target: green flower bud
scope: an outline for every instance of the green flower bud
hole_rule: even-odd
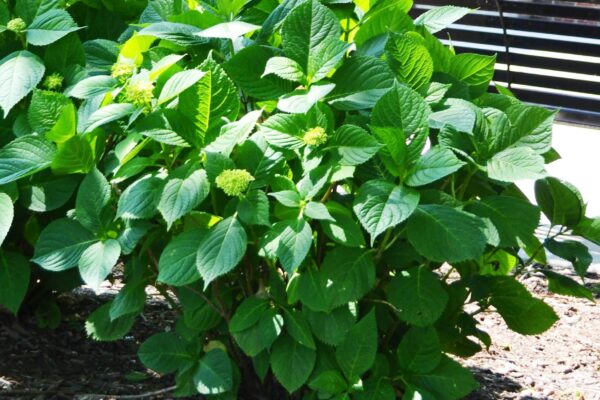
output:
[[[59,73],[53,73],[45,78],[43,82],[43,85],[46,89],[55,91],[60,89],[62,87],[64,79]]]
[[[130,85],[126,87],[124,96],[127,101],[137,106],[146,106],[150,105],[153,97],[154,86],[152,82],[140,80],[130,84]]]
[[[24,20],[20,18],[16,18],[9,21],[6,26],[7,30],[17,33],[20,33],[26,30],[26,24]]]
[[[305,132],[303,136],[303,140],[305,144],[312,146],[320,146],[327,142],[328,137],[325,131],[322,127],[318,126],[310,129]]]
[[[132,76],[135,71],[135,64],[123,61],[119,61],[112,66],[111,71],[111,76],[116,79],[123,83],[130,77]]]
[[[228,196],[239,196],[247,190],[250,183],[256,179],[247,171],[242,169],[231,169],[229,170],[225,170],[218,175],[216,179],[216,183],[217,187],[223,190]]]

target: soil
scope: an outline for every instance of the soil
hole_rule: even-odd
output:
[[[59,296],[58,301],[65,317],[56,330],[38,329],[34,317],[22,317],[18,322],[11,316],[0,311],[0,399],[5,400],[100,400],[136,398],[141,394],[158,393],[145,396],[146,399],[171,399],[172,376],[161,377],[145,369],[137,359],[136,352],[139,344],[152,334],[174,325],[175,313],[157,296],[151,296],[144,313],[137,321],[130,335],[117,342],[94,342],[86,337],[83,324],[89,312],[114,295],[117,291],[113,286],[100,296],[83,289]],[[490,334],[495,343],[490,348],[469,359],[461,361],[473,371],[482,387],[469,396],[469,400],[517,399],[524,400],[600,400],[600,308],[589,301],[556,295],[549,293],[542,278],[533,275],[522,280],[536,295],[549,303],[562,318],[550,331],[538,336],[521,336],[510,331],[498,315],[491,312],[478,315],[482,328]],[[590,274],[588,283],[600,297],[600,275]],[[569,269],[560,272],[571,274]]]

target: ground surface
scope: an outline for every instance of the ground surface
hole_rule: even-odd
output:
[[[32,399],[39,400],[62,399],[93,400],[119,398],[129,398],[109,395],[137,395],[170,387],[173,383],[171,377],[158,377],[145,370],[136,358],[136,351],[140,342],[153,333],[172,325],[175,314],[162,302],[151,302],[146,308],[143,319],[139,317],[132,334],[119,342],[97,343],[86,339],[83,324],[87,314],[111,295],[110,290],[99,298],[89,292],[81,291],[61,297],[61,306],[70,319],[62,322],[59,328],[53,331],[38,329],[33,319],[25,319],[18,324],[7,314],[0,314],[0,399]],[[526,400],[559,399],[600,400],[600,307],[586,301],[549,294],[540,278],[532,276],[524,280],[526,285],[555,308],[561,319],[551,330],[541,336],[524,337],[508,331],[501,319],[493,313],[479,315],[482,326],[492,336],[494,343],[491,348],[464,362],[473,371],[483,387],[470,396],[469,400],[519,399]],[[600,289],[600,276],[592,274],[589,283]],[[145,398],[168,399],[172,397],[164,394]]]

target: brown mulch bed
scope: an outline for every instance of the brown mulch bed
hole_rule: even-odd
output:
[[[91,400],[124,398],[163,390],[174,385],[172,376],[160,377],[145,369],[137,359],[136,352],[139,344],[152,334],[173,326],[176,317],[174,312],[156,296],[152,296],[142,317],[138,318],[130,335],[117,342],[95,342],[87,338],[83,326],[87,315],[114,294],[114,290],[100,296],[84,290],[78,290],[72,293],[61,295],[58,300],[65,316],[57,330],[39,329],[33,317],[24,317],[18,322],[11,316],[0,311],[0,399],[22,400],[61,400],[66,399]],[[534,275],[523,281],[537,295],[554,307],[561,319],[551,330],[540,336],[521,336],[508,330],[501,319],[492,312],[478,315],[483,328],[492,336],[494,343],[491,348],[464,362],[474,373],[481,385],[480,389],[467,398],[471,400],[519,399],[524,400],[600,400],[600,308],[588,301],[549,294],[541,278]],[[600,290],[600,277],[592,274],[588,283]],[[171,399],[171,395],[164,393],[144,398]]]

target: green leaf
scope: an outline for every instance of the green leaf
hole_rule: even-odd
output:
[[[247,243],[247,238],[246,233],[243,227],[235,217],[230,217],[221,221],[213,227],[203,239],[198,249],[196,263],[197,268],[204,281],[205,288],[216,278],[229,272],[239,263],[245,254]]]
[[[412,325],[423,327],[430,325],[440,318],[445,308],[448,301],[448,295],[443,288],[439,278],[428,269],[424,267],[414,267],[410,269],[403,271],[393,278],[386,290],[387,298],[398,310],[398,314],[399,318]],[[433,239],[431,243],[437,243]]]
[[[78,222],[67,218],[63,218],[55,220],[46,226],[40,235],[36,244],[32,261],[36,263],[46,270],[55,271],[61,271],[75,267],[78,263],[81,256],[88,247],[97,241],[93,234]]]
[[[125,256],[131,254],[139,242],[154,225],[149,222],[145,221],[131,220],[124,220],[124,228],[119,234],[117,238],[121,247],[122,252]]]
[[[97,292],[101,284],[110,273],[120,257],[121,251],[118,241],[111,239],[105,241],[94,243],[83,251],[79,260],[79,270],[83,280]]]
[[[441,6],[429,10],[421,15],[415,20],[415,24],[424,26],[430,33],[436,33],[446,28],[450,25],[472,12],[473,10],[464,7],[446,6]]]
[[[545,174],[544,163],[543,157],[537,154],[530,147],[516,147],[510,148],[494,155],[487,163],[487,171],[489,178],[505,182],[513,182],[519,180],[544,178]]]
[[[287,335],[282,335],[274,344],[271,353],[271,368],[276,378],[285,388],[290,393],[294,392],[306,383],[313,369],[316,359],[316,354],[315,350],[306,347],[297,342]]]
[[[27,120],[32,129],[39,134],[44,134],[50,131],[56,125],[61,113],[66,106],[73,103],[67,97],[59,93],[44,90],[34,89],[32,93],[31,101],[27,113]],[[53,138],[46,137],[51,140]]]
[[[542,155],[551,150],[552,132],[556,111],[537,106],[522,104],[514,104],[505,110],[511,124],[510,138],[508,139],[513,146],[524,146],[529,147],[538,154]]]
[[[572,228],[578,225],[585,216],[585,205],[582,197],[579,191],[573,185],[553,177],[549,177],[535,181],[535,196],[538,204],[548,219],[555,225],[560,225]]]
[[[308,129],[306,116],[301,114],[275,114],[267,119],[260,127],[260,131],[264,136],[267,142],[271,145],[279,148],[283,148],[291,150],[302,147],[306,144],[302,139],[304,132]]]
[[[342,58],[347,48],[346,44],[339,39],[341,32],[339,21],[333,12],[315,0],[309,0],[295,7],[286,17],[282,27],[282,44],[285,55],[299,64],[303,70],[309,82],[317,82],[326,76]]]
[[[595,243],[596,244],[600,245],[600,218],[583,218],[582,220],[573,231],[573,234],[581,236]]]
[[[302,345],[311,349],[316,350],[316,346],[307,320],[304,314],[297,310],[291,309],[284,309],[284,316],[285,326],[288,333],[295,341]]]
[[[341,157],[340,163],[343,165],[360,165],[372,158],[379,150],[382,146],[375,138],[362,128],[354,125],[342,125],[336,132],[329,145],[336,148]]]
[[[233,388],[233,372],[230,360],[225,352],[220,349],[213,349],[205,354],[200,361],[199,367],[195,372],[193,378],[194,384],[199,394],[206,395],[213,395],[228,392]]]
[[[348,386],[348,385],[343,376],[338,371],[334,370],[328,370],[319,374],[319,375],[307,384],[312,389],[320,393],[332,395],[338,394],[343,392]]]
[[[334,221],[330,214],[325,204],[319,203],[320,202],[309,201],[305,206],[304,210],[304,214],[308,217],[312,219],[323,220],[327,220]]]
[[[246,194],[242,199],[241,197],[237,210],[240,218],[245,224],[256,225],[271,226],[269,219],[269,202],[265,193],[260,190],[252,190]]]
[[[114,341],[120,339],[128,333],[132,327],[136,316],[135,314],[131,314],[120,317],[112,321],[109,314],[111,306],[111,302],[108,302],[96,309],[88,318],[85,324],[85,328],[88,335],[93,339],[99,341]]]
[[[46,134],[46,138],[56,143],[63,143],[75,135],[77,128],[77,118],[76,114],[77,112],[75,106],[69,102],[61,109],[55,124]]]
[[[276,223],[264,238],[261,246],[268,258],[278,258],[283,269],[290,274],[294,272],[299,267],[306,257],[312,245],[312,231],[310,225],[302,218],[292,220],[286,220]]]
[[[262,114],[262,110],[255,110],[244,115],[240,120],[226,124],[221,129],[218,137],[208,145],[205,149],[208,152],[219,153],[229,157],[235,146],[243,142],[254,129],[258,121]]]
[[[396,400],[397,398],[396,393],[394,388],[386,377],[382,377],[380,378],[370,378],[364,382],[364,390],[361,392],[357,392],[354,398],[357,400]],[[421,400],[427,400],[425,399],[418,399]]]
[[[370,369],[374,362],[377,350],[377,329],[374,309],[350,329],[344,339],[337,348],[335,353],[336,359],[340,368],[349,381],[353,382],[363,374]]]
[[[0,285],[2,289],[0,292],[0,304],[14,314],[17,314],[20,306],[25,297],[28,289],[31,271],[29,263],[21,254],[10,252],[0,250]]]
[[[442,352],[439,337],[434,327],[428,326],[426,327],[411,327],[404,335],[398,347],[397,354],[399,365],[405,370],[420,373],[426,373],[431,371],[438,366],[442,357]]]
[[[366,45],[370,39],[375,40],[382,35],[392,32],[402,33],[402,32],[414,30],[414,25],[412,19],[407,15],[412,6],[412,0],[404,0],[400,1],[388,0],[375,3],[362,19],[360,27],[355,36],[354,40],[359,46]]]
[[[346,336],[348,331],[353,327],[356,321],[356,314],[355,310],[352,306],[348,304],[335,309],[329,313],[323,312],[319,312],[307,311],[308,320],[314,334],[320,341],[328,345],[333,346],[339,345]]]
[[[169,79],[163,86],[156,105],[160,105],[174,98],[184,91],[198,82],[206,73],[206,72],[194,69],[188,70],[178,72],[169,78]]]
[[[75,211],[78,221],[85,227],[94,232],[99,232],[106,222],[104,210],[109,203],[111,195],[111,187],[104,175],[95,167],[86,176],[83,180],[78,190],[76,200]]]
[[[365,245],[364,238],[360,227],[353,217],[352,212],[340,204],[332,201],[329,201],[326,206],[334,221],[326,220],[321,220],[321,226],[326,235],[337,243],[349,247],[360,247]]]
[[[266,299],[255,297],[249,297],[244,299],[236,309],[229,323],[229,331],[232,333],[240,332],[249,328],[258,323],[262,316],[269,306],[269,304]]]
[[[562,295],[588,299],[593,302],[595,302],[593,292],[586,287],[578,283],[574,280],[564,275],[548,270],[542,271],[548,280],[548,288],[551,292]]]
[[[328,97],[328,102],[336,108],[343,110],[350,110],[372,108],[382,95],[389,90],[393,86],[394,78],[394,74],[385,61],[372,57],[359,56],[347,59],[340,68],[338,68],[332,78],[332,82],[336,85],[334,89]]]
[[[379,235],[388,229],[396,226],[408,218],[417,207],[419,200],[419,193],[413,189],[401,186],[397,186],[389,182],[381,180],[371,180],[362,185],[359,190],[355,199],[353,209],[361,224],[370,235],[372,244]]]
[[[200,230],[190,230],[179,235],[170,241],[161,254],[158,265],[159,273],[157,280],[164,283],[175,286],[183,286],[194,282],[200,279],[196,264],[198,249],[207,232]]]
[[[264,76],[264,71],[267,63],[276,53],[272,48],[263,46],[249,46],[234,54],[233,57],[222,65],[228,74],[242,90],[251,96],[261,100],[276,99],[292,90],[292,83],[273,75]]]
[[[593,258],[589,251],[588,247],[584,244],[580,242],[572,240],[568,240],[558,241],[554,239],[546,239],[544,242],[544,246],[552,253],[560,257],[561,258],[571,262],[575,270],[580,277],[584,278],[587,272],[588,267],[592,264]]]
[[[0,150],[0,185],[2,185],[33,174],[50,166],[56,152],[56,148],[52,143],[40,136],[28,135],[16,139],[9,143]]]
[[[87,137],[78,135],[72,137],[65,142],[57,144],[57,151],[51,164],[52,171],[56,174],[87,173],[94,167],[94,150]]]
[[[269,193],[269,196],[275,198],[278,202],[286,207],[295,208],[299,208],[302,199],[296,190],[284,190],[280,191]]]
[[[144,176],[133,183],[124,190],[119,198],[117,210],[117,216],[126,219],[147,219],[156,214],[162,191],[164,184],[164,180],[157,176],[150,174]]]
[[[176,335],[172,333],[162,332],[151,336],[140,345],[138,352],[138,357],[144,366],[161,374],[168,374],[174,372],[178,369],[193,361],[192,356],[186,350],[187,343]]]
[[[2,212],[0,215],[0,247],[5,239],[8,233],[13,221],[14,215],[14,209],[12,200],[7,194],[0,192],[0,208]]]
[[[392,34],[386,44],[386,60],[395,74],[397,79],[411,87],[417,89],[430,82],[433,72],[433,61],[426,47],[421,44],[421,40],[409,33],[401,35],[396,34]]]
[[[285,95],[280,98],[277,104],[278,109],[284,112],[305,114],[318,102],[330,93],[334,89],[335,85],[330,83],[320,83],[312,85],[307,89],[298,89],[291,93]]]
[[[421,156],[410,170],[405,182],[411,186],[420,186],[428,184],[453,173],[460,169],[465,163],[457,158],[450,149],[437,146],[433,146],[428,152]]]
[[[127,283],[119,292],[112,302],[109,314],[112,321],[120,317],[130,314],[139,314],[144,308],[146,298],[145,285],[144,281],[139,283]]]
[[[125,117],[133,113],[137,109],[134,105],[127,103],[115,103],[104,106],[93,112],[85,122],[83,128],[83,132],[91,132],[96,128]]]
[[[159,211],[167,223],[167,229],[170,229],[174,222],[194,209],[208,196],[210,188],[210,184],[207,177],[206,171],[200,169],[196,169],[192,166],[184,166],[183,168],[173,171],[163,187],[157,207]]]
[[[88,99],[103,94],[112,90],[117,86],[117,80],[110,76],[104,75],[98,75],[86,78],[76,83],[75,85],[68,89],[67,93],[69,96],[81,99]]]
[[[243,331],[232,334],[234,338],[240,347],[247,355],[252,357],[256,356],[263,351],[270,348],[273,343],[277,338],[280,335],[283,323],[283,318],[278,314],[276,309],[270,309],[263,313],[258,323]]]
[[[267,61],[262,77],[273,74],[283,79],[295,82],[304,82],[306,78],[301,66],[295,61],[289,58],[283,57],[272,57]]]
[[[479,259],[483,253],[486,243],[485,226],[482,220],[468,213],[456,210],[450,207],[442,205],[423,205],[418,207],[416,211],[409,220],[407,227],[408,239],[419,253],[431,260],[441,262],[456,262]]]
[[[210,38],[220,38],[233,40],[239,37],[255,31],[261,28],[260,26],[242,21],[231,21],[218,24],[210,27],[196,34],[201,37]]]
[[[70,33],[80,29],[69,14],[63,10],[53,9],[36,17],[31,24],[27,27],[26,34],[26,38],[29,43],[36,46],[45,46],[57,41]]]
[[[530,236],[534,234],[539,224],[540,217],[540,213],[539,209],[525,200],[517,198],[505,196],[494,196],[484,198],[467,206],[466,210],[480,217],[489,219],[497,230],[499,237],[499,242],[490,244],[502,247],[515,247],[519,246],[519,240],[524,241]]]
[[[428,120],[430,112],[429,106],[425,102],[422,96],[415,91],[403,85],[397,85],[382,96],[374,106],[371,117],[371,125],[382,128],[386,127],[395,128],[400,128],[406,138],[412,137],[407,149],[409,160],[417,159],[420,155],[425,145],[428,133]]]
[[[462,398],[478,387],[477,383],[469,370],[463,367],[457,362],[444,355],[441,362],[433,371],[420,374],[414,374],[407,377],[407,380],[419,388],[423,388],[433,396],[432,399],[441,400],[457,400]],[[415,399],[420,397],[412,397]]]
[[[485,93],[494,74],[494,67],[497,56],[488,56],[477,54],[463,53],[457,55],[450,59],[450,63],[448,73],[463,83],[468,87],[471,98],[476,98]]]
[[[44,75],[45,69],[43,62],[38,56],[26,50],[14,52],[0,60],[0,106],[4,110],[4,119],[13,107],[20,101],[34,88],[38,85]]]
[[[472,281],[473,293],[475,300],[488,298],[491,305],[493,305],[511,330],[524,335],[535,335],[543,333],[551,327],[558,319],[558,317],[551,307],[541,300],[534,298],[526,288],[513,277],[501,276],[479,276]]]

